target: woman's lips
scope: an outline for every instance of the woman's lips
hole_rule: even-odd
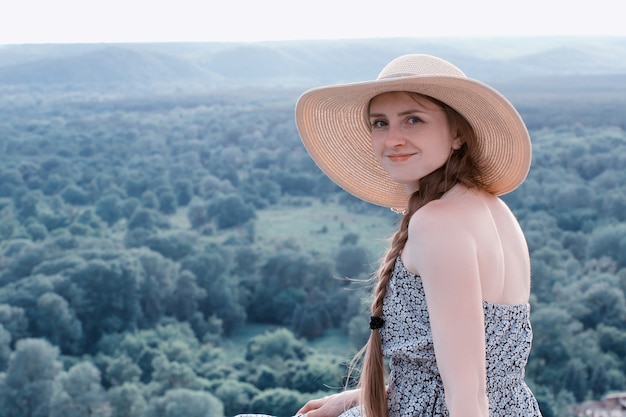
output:
[[[412,153],[410,154],[395,154],[387,155],[387,158],[393,162],[403,162],[407,160],[412,156],[415,155]]]

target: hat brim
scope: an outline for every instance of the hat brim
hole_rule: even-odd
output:
[[[432,97],[450,106],[467,119],[476,134],[478,145],[474,153],[485,189],[495,195],[503,195],[517,188],[527,176],[531,160],[531,145],[529,135],[522,119],[511,103],[496,90],[481,82],[464,77],[446,76],[410,76],[316,88],[305,92],[299,99],[296,106],[296,124],[304,145],[321,170],[340,187],[359,198],[376,205],[402,210],[407,207],[408,199],[404,186],[393,181],[377,161],[371,147],[367,111],[370,100],[379,94],[395,91],[413,92]]]

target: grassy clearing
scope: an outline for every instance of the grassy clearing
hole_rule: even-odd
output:
[[[255,245],[266,252],[272,252],[286,247],[299,249],[303,252],[332,257],[346,234],[352,233],[359,236],[358,245],[366,248],[370,254],[373,268],[386,249],[388,244],[387,240],[395,230],[396,226],[393,221],[376,214],[357,214],[348,211],[345,206],[333,202],[323,203],[316,199],[297,199],[298,205],[288,205],[282,204],[258,211],[254,225]],[[245,233],[241,227],[227,230],[218,230],[213,236],[204,236],[203,240],[221,244],[232,238],[236,238]],[[190,226],[187,216],[187,208],[182,208],[168,218],[173,229],[182,230],[189,230]]]
[[[307,345],[319,353],[326,353],[338,356],[348,361],[352,358],[356,351],[352,345],[346,333],[338,329],[327,329],[322,337],[307,341]],[[231,354],[237,357],[243,357],[248,343],[254,337],[280,328],[280,326],[263,324],[247,324],[237,329],[231,336],[222,339],[223,348]]]
[[[348,360],[352,359],[356,351],[345,331],[338,329],[329,329],[325,331],[324,335],[308,342],[308,345],[312,348],[321,353],[327,353],[339,356]]]
[[[281,205],[265,210],[259,211],[256,223],[256,243],[265,247],[295,246],[306,252],[331,255],[339,247],[344,236],[349,233],[353,233],[359,236],[358,244],[368,249],[374,263],[380,258],[387,246],[387,238],[393,233],[395,226],[392,222],[373,214],[357,214],[348,212],[344,206],[333,203],[323,203],[315,199],[305,200],[306,205],[294,207]]]
[[[243,357],[248,343],[254,337],[277,329],[280,326],[264,324],[247,324],[240,327],[235,330],[231,336],[222,338],[223,346],[225,350],[234,355]]]

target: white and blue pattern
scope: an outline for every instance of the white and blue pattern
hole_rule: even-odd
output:
[[[390,372],[388,393],[389,417],[415,417],[448,416],[442,380],[437,367],[425,296],[421,278],[407,271],[398,257],[383,304],[383,318],[386,324],[380,329],[384,355],[390,358]],[[484,303],[487,371],[487,390],[491,417],[541,417],[537,402],[524,381],[524,369],[531,349],[532,331],[529,318],[530,308],[529,304],[511,305]],[[343,412],[340,417],[361,417],[359,406]]]
[[[380,330],[383,344],[383,353],[390,358],[390,374],[388,396],[390,417],[407,417],[448,416],[442,381],[437,367],[425,296],[421,278],[406,270],[399,257],[383,303],[383,317],[386,325]],[[484,302],[487,370],[487,387],[491,417],[513,416],[518,417],[532,417],[541,415],[536,400],[524,382],[524,369],[531,349],[532,333],[529,319],[530,309],[529,304],[515,305],[503,305]],[[357,406],[340,417],[359,417],[359,410]]]

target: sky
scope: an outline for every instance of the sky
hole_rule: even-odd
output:
[[[472,37],[592,35],[626,36],[626,26],[619,0],[323,0],[47,0],[7,0],[0,11],[0,44],[148,42],[250,42],[284,40],[413,37]]]

